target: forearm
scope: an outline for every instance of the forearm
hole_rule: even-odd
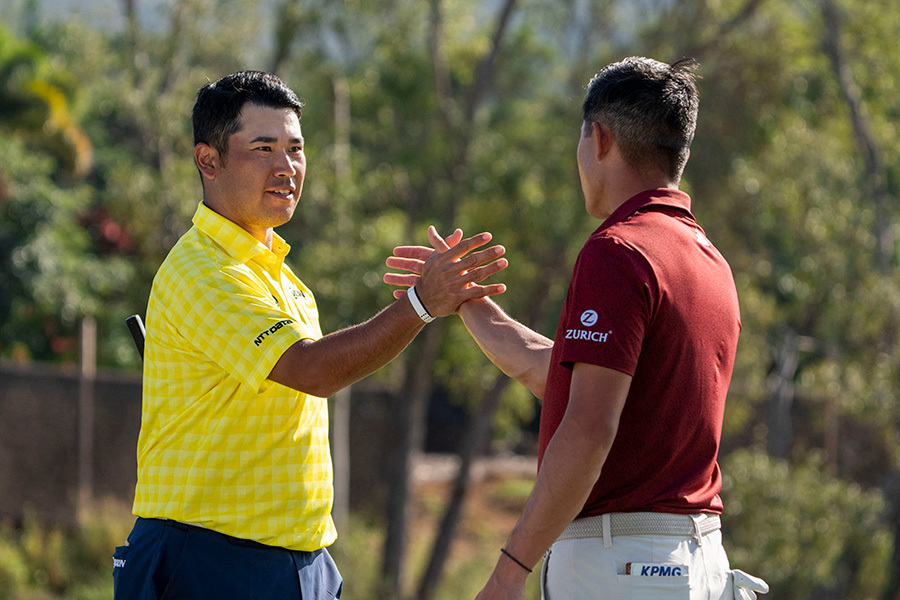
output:
[[[542,398],[549,368],[553,341],[511,318],[492,300],[486,298],[467,302],[460,307],[459,314],[469,332],[487,357],[506,374],[524,384],[537,398]]]
[[[611,369],[577,362],[573,367],[568,406],[562,421],[545,449],[537,481],[521,518],[511,534],[506,546],[507,551],[530,570],[581,511],[600,475],[618,430],[620,416],[630,389],[631,376]],[[522,598],[527,571],[506,556],[501,556],[488,582],[478,600],[498,598]]]
[[[610,446],[598,447],[596,432],[590,432],[583,426],[575,428],[575,432],[565,430],[573,428],[563,424],[554,436],[545,452],[540,472],[524,513],[508,539],[505,549],[529,569],[533,569],[545,552],[581,511],[595,482],[599,477]],[[520,590],[507,597],[521,597],[528,573],[519,564],[501,554],[488,582],[479,598],[506,598],[509,591]]]
[[[611,439],[598,443],[598,438],[607,436],[570,421],[562,425],[548,445],[543,457],[540,473],[526,508],[519,522],[512,532],[507,546],[510,552],[529,566],[536,563],[544,553],[582,510],[593,487],[599,478],[611,444]]]
[[[302,340],[287,349],[273,369],[269,379],[306,393],[321,397],[327,397],[378,370],[399,355],[421,330],[425,324],[414,311],[408,300],[404,298],[395,302],[367,321],[351,327],[329,334],[318,340]]]

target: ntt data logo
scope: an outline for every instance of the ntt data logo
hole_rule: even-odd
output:
[[[286,325],[293,323],[293,320],[287,319],[278,322],[274,325],[268,329],[262,332],[254,341],[256,346],[260,346],[263,342],[267,336],[274,333]]]
[[[582,313],[580,318],[582,325],[587,327],[591,327],[597,323],[598,319],[598,313],[593,310],[587,310]]]

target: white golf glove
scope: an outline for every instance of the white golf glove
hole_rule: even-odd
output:
[[[732,570],[734,597],[735,600],[757,600],[757,592],[764,594],[769,591],[769,585],[762,579],[748,574],[742,571],[736,570]]]

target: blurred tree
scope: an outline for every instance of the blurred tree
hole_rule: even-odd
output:
[[[729,403],[725,445],[756,440],[766,445],[770,454],[789,460],[805,457],[812,449],[824,451],[820,464],[836,487],[849,480],[871,489],[891,480],[896,462],[896,410],[892,409],[897,379],[898,289],[893,231],[898,218],[896,179],[897,151],[891,121],[900,106],[891,92],[899,75],[900,20],[886,2],[816,1],[795,3],[771,2],[758,4],[751,18],[702,61],[700,122],[686,179],[696,198],[695,211],[736,272],[744,326]],[[793,597],[862,598],[840,582],[819,582],[799,568],[789,584],[783,571],[770,577],[774,592],[804,588]],[[654,46],[692,48],[689,25],[692,13],[680,3],[672,6],[670,25],[651,31]],[[835,557],[835,571],[854,574],[860,555],[851,548]],[[770,517],[785,528],[796,513],[779,509]],[[714,14],[737,10],[741,1],[712,4]],[[878,597],[879,581],[865,597]]]
[[[722,489],[729,499],[727,513],[722,517],[729,542],[729,557],[733,567],[762,575],[772,584],[770,593],[773,597],[799,599],[845,598],[859,600],[877,600],[889,575],[884,568],[891,551],[891,533],[882,520],[886,501],[878,491],[863,491],[859,485],[835,479],[826,474],[821,456],[816,455],[791,463],[751,449],[732,453],[723,463],[724,480]]]
[[[696,218],[733,265],[742,306],[743,330],[729,401],[722,458],[726,474],[737,472],[724,492],[727,516],[736,511],[732,557],[768,578],[780,597],[897,599],[898,582],[876,576],[893,544],[877,518],[900,522],[897,402],[900,314],[895,237],[898,207],[897,85],[900,81],[900,14],[889,0],[645,0],[527,0],[480,3],[470,0],[280,1],[264,6],[254,0],[189,0],[175,3],[158,28],[140,24],[137,0],[121,3],[130,24],[124,32],[94,30],[75,21],[31,24],[28,44],[0,31],[0,304],[0,356],[71,357],[65,346],[77,314],[99,313],[105,365],[138,365],[122,318],[143,308],[158,264],[188,223],[201,193],[191,159],[190,110],[198,86],[239,68],[270,67],[305,99],[303,120],[310,170],[299,212],[282,233],[295,247],[292,264],[317,295],[326,332],[360,321],[391,301],[380,275],[394,245],[425,242],[426,225],[491,231],[506,248],[511,267],[499,277],[511,290],[498,301],[514,316],[551,336],[575,254],[596,224],[584,216],[574,158],[583,86],[596,68],[633,53],[673,61],[688,53],[700,57],[701,114],[683,185],[693,196]],[[404,356],[375,376],[395,394],[393,507],[384,565],[391,597],[404,596],[410,455],[422,449],[426,402],[437,387],[473,416],[461,451],[468,465],[491,434],[509,446],[535,411],[535,399],[489,366],[456,319],[430,325]],[[463,468],[419,596],[436,584],[468,486]],[[783,569],[799,547],[779,532],[799,532],[808,556],[822,556],[835,576],[822,578],[814,568]],[[764,448],[779,459],[729,451],[743,446]],[[764,534],[783,562],[767,563]],[[859,536],[874,530],[878,547],[865,548]],[[806,532],[825,523],[835,539]],[[839,525],[839,510],[857,521]]]
[[[77,358],[75,334],[78,317],[99,311],[98,301],[123,275],[122,264],[105,270],[92,254],[90,234],[79,226],[93,195],[92,189],[80,182],[92,164],[92,145],[71,110],[76,88],[71,74],[55,65],[50,55],[36,44],[19,39],[4,27],[0,27],[0,137],[3,141],[0,157],[0,355],[21,360],[52,360]]]
[[[0,132],[26,140],[30,149],[46,152],[59,161],[60,174],[70,181],[75,181],[85,176],[92,163],[92,144],[73,115],[70,105],[76,84],[70,74],[54,66],[50,56],[36,44],[17,38],[5,27],[0,24]]]
[[[367,33],[344,46],[366,59],[344,63],[353,108],[351,169],[354,192],[333,193],[339,182],[321,181],[309,191],[301,238],[305,253],[322,269],[316,285],[321,298],[355,298],[357,305],[339,300],[337,316],[343,324],[354,311],[377,306],[379,264],[390,245],[421,238],[426,222],[490,230],[507,246],[512,265],[502,276],[512,291],[499,301],[513,314],[551,335],[562,292],[558,279],[592,226],[582,215],[572,156],[578,120],[577,92],[591,72],[579,75],[573,65],[601,64],[639,52],[672,61],[687,49],[701,53],[701,124],[684,184],[695,197],[695,214],[735,267],[744,313],[744,328],[729,406],[726,447],[768,436],[773,451],[789,457],[810,447],[827,447],[827,462],[835,475],[854,476],[856,444],[837,445],[836,426],[857,421],[858,405],[861,365],[878,365],[870,392],[888,386],[887,354],[870,363],[865,348],[892,319],[892,281],[873,272],[870,217],[858,194],[859,171],[853,165],[854,148],[833,76],[820,48],[822,29],[817,3],[737,2],[655,3],[638,21],[623,2],[529,3],[512,22],[491,91],[476,111],[467,111],[467,93],[475,88],[478,59],[490,55],[491,41],[483,24],[491,22],[463,2],[431,3],[430,12],[397,1],[372,7],[391,28],[385,31],[355,4],[343,28]],[[504,389],[455,323],[449,324],[435,365],[422,370],[463,404],[474,408],[487,391]],[[299,59],[291,68],[304,71],[312,97],[305,123],[332,123],[323,91],[334,88],[311,76],[314,64],[329,54],[295,43]],[[410,364],[403,360],[380,375],[399,389],[403,403],[415,388],[403,374]],[[529,406],[533,400],[516,385],[502,395],[513,406]],[[532,322],[526,299],[550,304]],[[805,418],[799,438],[784,417],[799,414]],[[334,247],[332,239],[362,239],[365,247]],[[849,295],[865,301],[872,309],[847,311]],[[848,329],[872,318],[846,350]],[[425,366],[430,355],[417,345],[409,355]],[[334,150],[329,139],[318,157],[331,162]],[[490,413],[496,397],[480,407],[478,422]],[[855,388],[851,396],[839,381],[844,372]],[[445,513],[449,528],[460,508],[458,503]],[[444,539],[439,535],[434,554],[438,566]],[[453,497],[465,497],[464,473]],[[453,133],[462,123],[470,129],[462,137]],[[896,31],[896,24],[881,23],[881,31]],[[891,128],[880,120],[875,128],[883,134]],[[456,221],[442,220],[442,214],[457,214]],[[419,586],[426,595],[431,575]]]

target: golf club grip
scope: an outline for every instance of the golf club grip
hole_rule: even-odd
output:
[[[126,322],[136,345],[142,360],[144,355],[145,330],[144,325],[140,316],[136,314],[131,316],[126,319]]]

